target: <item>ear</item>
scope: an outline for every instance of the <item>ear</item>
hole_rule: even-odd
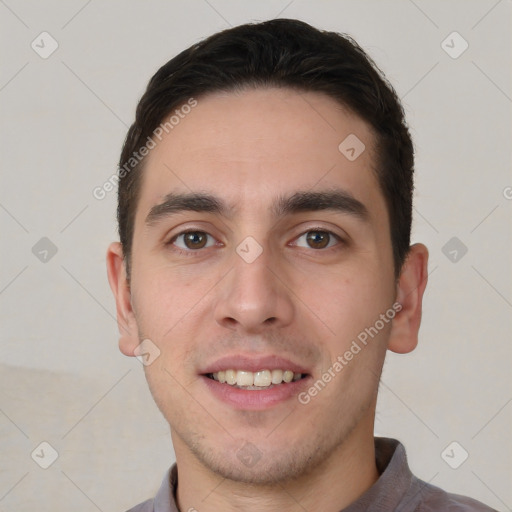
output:
[[[118,327],[120,335],[119,342],[119,347],[122,353],[128,356],[135,356],[134,351],[139,344],[137,322],[132,308],[130,287],[127,278],[125,262],[121,243],[115,241],[109,245],[107,252],[106,259],[108,279],[116,302],[117,318]]]
[[[394,317],[387,349],[397,353],[407,353],[412,351],[417,345],[422,312],[422,301],[428,278],[428,250],[422,243],[411,246],[397,283],[397,296],[396,301],[401,305],[401,309]]]

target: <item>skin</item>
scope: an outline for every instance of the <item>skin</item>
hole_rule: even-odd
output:
[[[147,159],[134,230],[131,283],[127,283],[122,247],[115,241],[107,251],[108,278],[116,300],[121,352],[132,357],[142,339],[148,338],[160,349],[160,356],[144,370],[155,401],[169,423],[179,471],[178,503],[181,510],[298,510],[338,511],[354,501],[377,480],[373,435],[377,388],[386,350],[405,353],[415,349],[421,316],[421,304],[427,278],[428,251],[422,244],[413,245],[399,278],[395,279],[388,214],[374,171],[373,136],[368,124],[325,95],[270,88],[231,93],[218,93],[199,98],[197,106],[152,150]],[[278,355],[308,367],[311,386],[349,347],[359,333],[377,321],[398,300],[403,309],[306,405],[299,403],[296,396],[263,410],[239,410],[219,400],[205,386],[199,371],[226,354]],[[301,191],[322,191],[342,188],[367,207],[367,219],[332,210],[307,211],[276,218],[270,212],[275,197]],[[238,210],[231,218],[212,213],[186,211],[165,218],[150,226],[145,225],[146,216],[169,192],[211,192]],[[350,134],[355,134],[367,147],[355,161],[349,161],[337,147]],[[254,237],[264,252],[250,264],[234,250],[248,236]],[[210,234],[206,247],[187,246],[179,233],[191,228]],[[326,249],[308,242],[307,233],[320,229],[334,233]],[[247,442],[257,449],[260,459],[249,468],[237,455]],[[180,248],[191,256],[177,252]]]

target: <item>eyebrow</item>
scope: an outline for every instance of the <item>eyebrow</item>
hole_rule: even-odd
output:
[[[289,196],[278,196],[274,201],[270,210],[273,216],[277,218],[299,213],[312,211],[331,210],[341,213],[352,215],[360,220],[367,221],[369,216],[368,210],[364,204],[355,198],[350,192],[340,189],[313,192],[309,191],[298,191]],[[231,219],[237,210],[234,206],[226,204],[223,200],[211,194],[205,193],[170,193],[165,196],[163,202],[152,207],[145,220],[146,226],[153,226],[163,219],[187,211],[211,213],[223,216]]]

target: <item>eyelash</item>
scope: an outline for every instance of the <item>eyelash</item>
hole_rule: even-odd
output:
[[[165,245],[172,247],[172,251],[176,252],[178,255],[182,255],[188,257],[193,257],[197,256],[197,253],[200,253],[202,248],[196,250],[192,249],[185,250],[178,247],[174,246],[174,242],[181,236],[191,233],[201,233],[213,238],[213,236],[203,230],[197,229],[188,229],[173,236]],[[299,239],[303,236],[311,232],[318,232],[325,233],[336,239],[338,243],[333,246],[322,249],[316,249],[310,248],[311,250],[316,251],[326,252],[337,249],[339,245],[346,244],[345,240],[335,233],[322,227],[312,227],[301,233],[295,240]]]

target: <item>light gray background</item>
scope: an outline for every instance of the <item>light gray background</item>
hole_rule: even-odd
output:
[[[51,2],[0,0],[2,64],[0,79],[2,185],[0,195],[2,262],[0,269],[0,311],[2,326],[0,390],[0,511],[23,510],[121,511],[153,495],[173,457],[168,428],[147,391],[141,363],[118,352],[114,302],[106,279],[105,253],[108,243],[116,238],[115,191],[99,202],[91,192],[114,173],[127,127],[133,120],[136,103],[153,73],[180,50],[218,30],[248,21],[293,16],[322,28],[349,33],[371,54],[395,86],[404,103],[417,148],[416,206],[413,239],[427,244],[432,254],[419,348],[408,356],[389,355],[383,375],[375,433],[399,438],[407,448],[412,469],[419,477],[452,491],[473,496],[501,511],[512,510],[511,475],[512,446],[511,321],[512,304],[511,253],[512,184],[511,165],[511,0],[451,1],[279,1],[237,2],[229,0],[159,1],[85,1]],[[470,454],[458,469],[451,469],[440,454],[454,440]],[[60,455],[48,469],[41,469],[30,455],[45,440]],[[451,58],[440,45],[455,30],[470,44],[460,58]],[[30,45],[45,30],[60,44],[49,58],[43,60]],[[59,251],[44,263],[31,250],[43,237],[49,238]],[[469,249],[453,263],[441,249],[455,236]],[[49,461],[49,449],[35,451],[34,460]],[[456,460],[462,453],[459,448],[449,454]]]

